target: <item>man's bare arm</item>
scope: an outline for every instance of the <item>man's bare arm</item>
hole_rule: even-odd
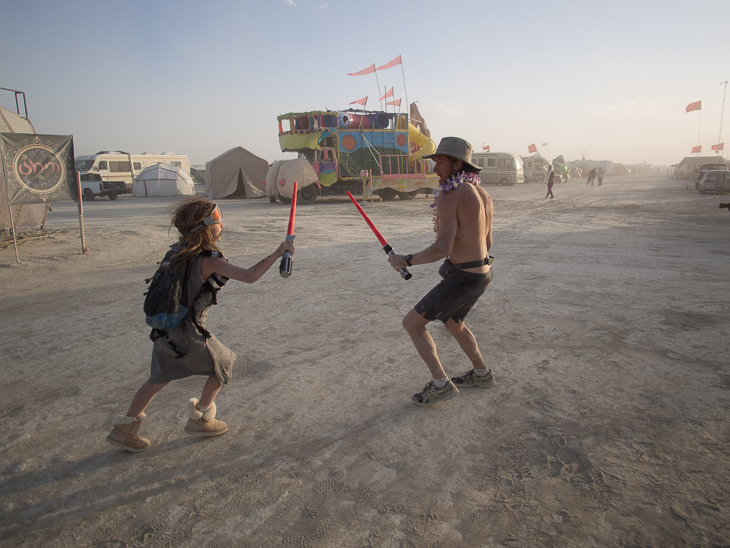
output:
[[[458,228],[457,215],[457,200],[455,194],[445,194],[440,196],[437,202],[437,214],[439,218],[438,225],[438,232],[436,241],[422,251],[412,254],[411,261],[411,265],[424,264],[432,263],[449,256],[452,251]],[[393,255],[388,258],[390,263],[395,269],[406,268],[405,255]]]

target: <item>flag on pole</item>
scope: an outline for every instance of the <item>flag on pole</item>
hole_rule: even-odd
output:
[[[400,107],[401,105],[401,99],[400,99],[392,101],[386,103],[389,105]]]
[[[375,64],[370,65],[372,66],[367,67],[367,68],[355,73],[348,73],[348,75],[353,76],[357,76],[371,74],[375,72],[376,71]]]
[[[490,151],[490,146],[486,145],[487,146],[483,146],[483,151],[488,151],[486,152]]]
[[[359,99],[348,104],[351,104],[349,105],[355,104],[359,104],[365,106],[367,102],[368,96],[365,97],[360,99]]]
[[[701,153],[701,150],[702,146],[700,145],[692,148],[692,153]]]
[[[700,101],[689,104],[686,108],[686,112],[689,112],[697,110],[701,110],[701,101]]]
[[[537,152],[537,149],[535,144],[532,144],[528,146],[528,150],[530,153]]]
[[[724,143],[718,143],[720,144],[712,145],[711,148],[712,150],[721,151],[725,150],[724,149]]]
[[[380,98],[380,101],[389,97],[393,97],[394,95],[394,90],[392,86],[391,88],[384,96]]]
[[[399,64],[402,64],[401,56],[399,55],[394,59],[390,62],[382,66],[376,68],[378,69],[375,70],[384,70],[392,67]]]

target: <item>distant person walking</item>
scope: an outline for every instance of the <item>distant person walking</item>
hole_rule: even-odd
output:
[[[602,184],[603,177],[604,173],[601,167],[598,168],[597,176],[598,186],[601,186]]]
[[[546,179],[547,185],[547,193],[545,197],[551,199],[554,197],[552,192],[552,188],[554,184],[555,172],[553,166],[549,166]]]
[[[596,169],[592,168],[589,173],[588,176],[587,181],[587,185],[589,185],[593,186],[593,182],[596,177]]]

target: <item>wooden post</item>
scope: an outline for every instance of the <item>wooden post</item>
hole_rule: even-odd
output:
[[[85,245],[85,238],[83,220],[83,215],[82,196],[80,182],[80,174],[76,171],[76,176],[78,199],[79,219],[80,231],[80,235],[82,250],[82,254],[88,253],[88,250]]]

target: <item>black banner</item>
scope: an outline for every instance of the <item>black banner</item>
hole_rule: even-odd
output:
[[[9,133],[0,133],[0,153],[10,205],[78,200],[74,155],[73,136]]]

